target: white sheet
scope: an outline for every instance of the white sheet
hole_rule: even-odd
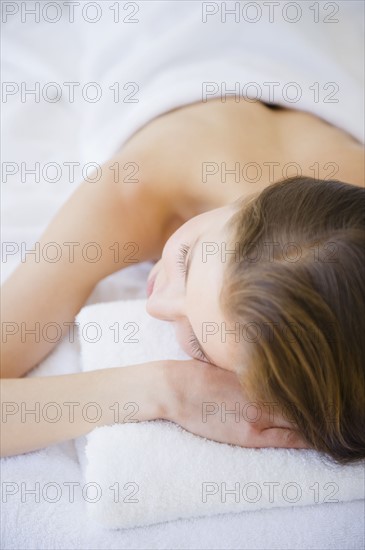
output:
[[[279,2],[274,12],[274,22],[270,21],[269,7],[254,1],[252,9],[245,8],[249,2],[163,2],[142,2],[134,17],[138,24],[111,25],[107,17],[101,18],[97,25],[85,26],[84,40],[90,54],[84,73],[91,81],[91,75],[96,75],[102,91],[101,100],[95,103],[85,103],[82,152],[85,163],[91,159],[102,162],[140,127],[161,113],[192,102],[210,99],[234,91],[237,101],[244,101],[243,96],[313,113],[330,123],[341,128],[363,143],[365,114],[363,98],[364,68],[361,63],[363,36],[362,7],[356,2],[342,2],[329,4],[326,9],[320,4],[320,12],[316,15],[309,5],[297,2],[298,8],[290,8],[286,2]],[[115,89],[115,83],[119,83],[120,102],[111,101],[111,89]],[[338,39],[346,35],[346,40]]]
[[[119,531],[107,531],[87,521],[84,512],[85,503],[76,493],[76,503],[70,503],[64,497],[57,503],[33,503],[31,499],[21,503],[18,497],[2,505],[2,549],[96,548],[235,548],[359,549],[364,547],[364,501],[304,507],[300,509],[269,510],[194,520],[179,521],[143,528]],[[64,162],[90,160],[89,146],[82,148],[81,143],[86,126],[84,105],[77,102],[44,103],[22,102],[15,95],[2,105],[3,127],[2,162],[26,162],[29,167],[36,162],[43,164],[56,160],[62,168]],[[16,16],[3,29],[3,81],[42,81],[71,82],[80,80],[81,70],[87,70],[88,44],[79,17],[70,25],[65,17],[55,24],[46,23],[43,19],[35,25],[30,16],[25,24]],[[30,177],[23,184],[17,176],[4,183],[2,197],[2,241],[24,242],[29,245],[36,240],[55,212],[71,193],[80,180],[80,173],[71,184],[64,168],[60,181],[33,183]],[[73,442],[1,461],[2,482],[26,483],[30,486],[36,482],[82,482]],[[107,279],[98,285],[88,303],[145,296],[143,286],[149,265],[130,268]],[[341,37],[341,47],[336,54],[348,64],[350,73],[363,66],[362,50],[356,51],[356,59],[348,54],[351,43],[356,47],[361,29],[363,3],[347,2],[358,11],[352,16],[350,31],[341,32],[341,25],[335,25],[335,35]],[[31,375],[57,374],[61,372],[77,372],[79,368],[77,345],[64,341]],[[2,265],[2,281],[9,275],[20,258],[16,255]],[[148,44],[158,33],[157,24],[163,23],[157,17],[145,39]],[[123,117],[120,121],[120,143],[130,134]],[[116,135],[108,147],[116,146]],[[361,103],[355,117],[360,119]],[[97,156],[107,155],[107,150],[102,150]],[[108,9],[107,2],[103,2],[104,10]],[[176,59],[177,69],[182,60]]]

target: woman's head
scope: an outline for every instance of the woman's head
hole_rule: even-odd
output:
[[[156,290],[149,299],[148,310],[152,315],[175,322],[180,343],[189,354],[202,359],[201,352],[192,349],[188,343],[191,325],[208,360],[221,367],[236,371],[247,394],[257,401],[276,403],[291,416],[294,426],[310,447],[326,452],[341,463],[365,457],[365,411],[364,320],[365,292],[364,288],[365,190],[354,186],[336,181],[320,181],[305,177],[295,177],[271,185],[262,192],[247,199],[194,218],[177,231],[166,245],[161,262],[155,266]],[[190,266],[187,286],[180,268],[185,269],[186,261]]]

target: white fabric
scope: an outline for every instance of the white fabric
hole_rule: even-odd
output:
[[[276,9],[274,23],[270,21],[267,8],[261,3],[262,15],[255,24],[244,21],[256,18],[255,11],[245,11],[243,2],[211,2],[214,6],[203,9],[204,2],[142,2],[134,18],[140,20],[138,24],[111,25],[106,17],[96,25],[87,26],[84,39],[90,54],[84,72],[99,82],[103,91],[102,99],[95,103],[85,103],[85,121],[82,144],[84,162],[91,160],[102,162],[138,129],[155,117],[167,111],[202,99],[202,87],[211,82],[209,98],[220,97],[225,91],[235,91],[236,82],[241,96],[236,99],[244,102],[243,96],[313,113],[330,123],[343,129],[360,141],[364,142],[364,114],[363,89],[364,85],[363,32],[362,7],[356,2],[339,2],[339,13],[330,17],[333,10],[329,7],[321,12],[318,23],[313,23],[316,14],[305,4],[301,3],[301,17],[293,24],[284,19],[296,19],[295,10],[285,10],[286,3],[282,1]],[[115,102],[111,100],[112,91],[108,89],[120,82],[121,98],[136,103]],[[122,84],[136,82],[140,90],[128,99],[127,94],[136,91],[132,84],[122,91]],[[237,9],[239,13],[223,16],[225,10]],[[326,15],[330,19],[338,19],[337,23],[324,22]],[[217,10],[215,14],[203,16],[204,11]],[[125,50],[129,55],[120,55]]]
[[[25,244],[30,247],[81,180],[81,169],[76,169],[75,180],[71,183],[63,163],[104,160],[142,124],[168,109],[201,99],[200,89],[186,81],[189,71],[183,53],[194,38],[191,34],[183,41],[183,10],[188,18],[194,2],[157,4],[152,2],[137,2],[141,8],[147,6],[140,25],[120,25],[119,37],[107,27],[86,25],[81,21],[76,8],[75,23],[69,24],[64,7],[62,19],[53,25],[42,19],[36,24],[30,15],[24,24],[19,16],[9,17],[8,23],[2,25],[2,81],[26,82],[30,89],[34,82],[84,82],[98,81],[97,66],[105,79],[103,69],[113,57],[116,63],[128,58],[130,62],[116,80],[122,84],[135,78],[133,71],[137,63],[142,76],[143,70],[157,78],[149,89],[140,84],[140,104],[105,105],[105,119],[101,118],[98,102],[94,111],[77,97],[73,104],[64,97],[59,103],[20,101],[19,95],[9,97],[2,105],[2,162],[26,162],[28,168],[37,163],[58,162],[62,169],[62,178],[53,184],[41,178],[39,184],[29,177],[22,183],[19,172],[2,186],[2,240]],[[85,502],[75,488],[75,503],[70,503],[65,489],[59,502],[51,503],[43,500],[35,504],[31,496],[22,502],[19,493],[1,504],[1,546],[5,549],[89,549],[167,548],[274,549],[362,549],[365,543],[364,501],[271,509],[172,522],[147,527],[114,531],[103,529],[88,518],[85,512]],[[312,59],[313,79],[320,82],[338,80],[343,96],[340,104],[334,106],[334,121],[362,140],[363,102],[358,100],[364,67],[362,42],[363,2],[340,2],[340,23],[333,25],[321,23],[317,27],[327,54],[319,55],[318,45],[313,48],[318,59],[336,52],[334,60],[340,65],[323,78],[315,69],[316,61]],[[54,480],[66,489],[63,483],[76,481],[82,488],[83,480],[73,441],[41,451],[1,460],[1,482],[26,483],[30,489],[38,481],[41,487]],[[88,303],[143,297],[145,280],[150,266],[146,264],[131,268],[106,279],[98,285]],[[49,375],[79,371],[79,346],[65,339],[29,376]],[[20,254],[2,259],[1,280],[7,278],[19,261]],[[207,64],[204,79],[219,80],[211,69],[214,44],[209,43],[204,51]],[[233,43],[234,54],[226,54],[231,37],[226,33],[227,45],[221,55],[225,65],[233,58],[238,61],[243,52]],[[106,48],[110,33],[121,41],[127,32],[130,39],[121,46]],[[283,55],[291,51],[295,57],[296,23],[292,28],[291,46],[282,50]],[[170,57],[179,43],[180,50],[174,58],[175,72],[169,72]],[[331,107],[310,104],[319,116]],[[111,14],[110,5],[116,3],[102,1],[103,14]],[[113,130],[107,145],[102,142],[107,132],[104,125]],[[171,43],[163,32],[165,27],[171,27]],[[91,132],[101,133],[97,143],[89,136]],[[256,24],[256,44],[263,38]],[[353,92],[347,95],[349,81],[353,81]],[[122,17],[127,13],[120,2]],[[232,71],[233,80],[242,80]],[[247,32],[247,26],[241,26],[242,33]],[[163,87],[164,77],[170,84]],[[300,66],[304,59],[294,60]],[[33,2],[18,4],[32,6]],[[93,45],[93,32],[97,38]]]
[[[97,482],[101,489],[100,498],[88,505],[89,514],[104,526],[118,528],[133,527],[184,518],[292,505],[300,506],[314,504],[318,498],[313,488],[318,484],[319,498],[326,503],[329,493],[331,502],[358,500],[363,496],[365,462],[355,465],[341,466],[325,463],[322,455],[311,450],[279,449],[246,449],[206,440],[189,433],[169,421],[129,423],[98,428],[86,436],[85,482]],[[83,308],[77,317],[82,359],[82,367],[84,371],[130,365],[166,359],[189,359],[178,346],[171,324],[153,318],[146,313],[146,300],[133,300],[91,305]],[[121,489],[126,484],[130,484],[122,497],[116,500],[114,491],[108,490],[117,479]],[[121,415],[132,419],[136,405],[130,405],[123,415],[123,403],[119,403]]]

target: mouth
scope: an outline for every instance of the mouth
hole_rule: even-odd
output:
[[[157,273],[155,273],[148,279],[147,284],[147,296],[148,298],[152,295],[156,278]]]

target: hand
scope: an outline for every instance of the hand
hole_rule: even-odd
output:
[[[294,425],[282,417],[278,412],[278,406],[271,405],[256,401],[251,403],[245,396],[243,389],[235,373],[220,368],[200,361],[193,360],[189,361],[170,361],[165,371],[170,397],[170,401],[166,409],[166,418],[177,423],[187,430],[197,435],[220,442],[247,447],[263,447],[308,448],[307,444],[294,429]]]

